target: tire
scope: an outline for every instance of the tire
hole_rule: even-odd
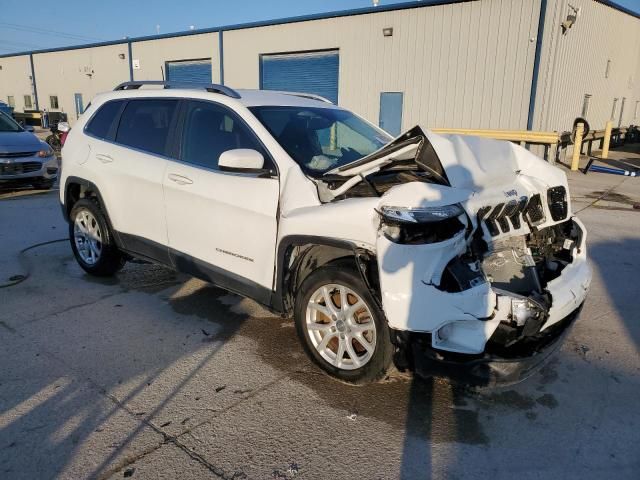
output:
[[[33,182],[32,186],[36,189],[43,190],[48,190],[52,188],[55,182],[55,180],[50,180],[40,179],[38,180]]]
[[[306,352],[313,361],[328,374],[349,384],[365,384],[374,382],[384,377],[392,362],[393,350],[386,318],[357,271],[351,266],[340,265],[323,267],[311,273],[302,283],[296,294],[294,317],[297,332]],[[343,295],[347,298],[346,312],[341,308]],[[327,292],[332,301],[327,309]],[[339,361],[338,354],[342,349],[343,353]],[[366,341],[371,348],[364,348]],[[329,317],[332,311],[338,314]],[[360,301],[363,306],[355,307]]]
[[[69,217],[69,237],[74,256],[81,267],[88,273],[95,276],[111,276],[121,269],[125,263],[124,257],[115,244],[114,238],[105,216],[97,202],[89,199],[82,199],[74,204]]]

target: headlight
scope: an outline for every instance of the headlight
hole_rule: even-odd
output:
[[[41,158],[45,158],[53,156],[54,154],[53,150],[50,148],[46,149],[45,149],[38,151],[37,156]]]
[[[403,223],[428,223],[439,222],[448,219],[458,217],[465,212],[459,204],[434,207],[408,208],[402,207],[382,207],[380,212],[383,217],[387,220]]]
[[[451,238],[465,228],[459,217],[465,212],[459,204],[445,206],[413,208],[399,207],[382,207],[379,212],[381,216],[381,230],[385,237],[395,243],[406,244],[425,244],[441,242]]]

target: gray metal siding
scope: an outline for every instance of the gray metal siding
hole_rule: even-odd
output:
[[[585,94],[591,94],[587,119],[593,129],[601,129],[610,118],[614,98],[619,98],[617,110],[619,115],[622,98],[626,98],[622,125],[633,123],[635,101],[640,100],[640,19],[615,9],[607,5],[590,0],[549,0],[548,4],[535,114],[533,127],[537,130],[570,130],[574,118],[581,114]],[[562,35],[560,25],[569,12],[569,3],[581,9],[580,15],[566,35]],[[612,61],[608,78],[605,74],[608,60]],[[619,119],[617,114],[613,121],[616,127]]]

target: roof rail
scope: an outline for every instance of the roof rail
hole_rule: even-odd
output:
[[[278,93],[310,99],[320,101],[326,103],[332,104],[334,103],[330,100],[322,96],[314,94],[308,93],[297,92],[283,91],[279,91],[276,93]]]
[[[215,84],[206,84],[178,82],[164,81],[130,81],[119,84],[113,91],[136,90],[145,85],[151,85],[162,86],[166,89],[172,88],[193,89],[203,89],[209,92],[221,94],[236,99],[241,98],[240,94],[235,90],[223,85]]]

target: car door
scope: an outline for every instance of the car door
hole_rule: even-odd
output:
[[[129,100],[124,107],[110,142],[95,142],[91,149],[91,154],[96,168],[102,172],[97,176],[100,180],[99,188],[106,204],[113,227],[118,233],[126,249],[163,262],[169,262],[167,231],[164,210],[163,177],[167,164],[166,151],[170,135],[174,126],[178,100],[156,98]]]
[[[213,102],[189,100],[184,102],[180,123],[180,149],[178,161],[169,160],[164,179],[166,217],[170,250],[177,268],[263,302],[268,302],[273,284],[279,191],[278,179],[266,149],[241,118],[227,107]],[[223,152],[241,148],[256,149],[264,155],[266,166],[272,166],[272,174],[264,175],[223,171],[218,168],[218,159]]]

